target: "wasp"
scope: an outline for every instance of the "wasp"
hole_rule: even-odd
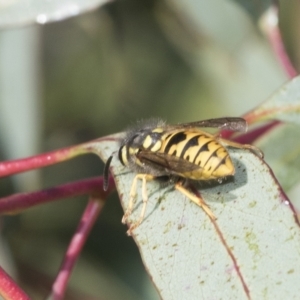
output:
[[[231,141],[223,139],[217,134],[214,135],[200,130],[200,128],[209,127],[224,130],[238,131],[245,132],[247,129],[247,122],[242,118],[231,117],[211,119],[175,125],[168,125],[163,121],[159,119],[151,119],[144,122],[140,122],[134,127],[128,130],[121,142],[118,152],[118,157],[122,165],[127,167],[136,173],[131,187],[129,203],[121,222],[125,223],[133,210],[135,200],[137,193],[137,181],[142,180],[142,196],[143,204],[140,217],[136,222],[131,224],[127,233],[130,235],[132,231],[142,223],[146,210],[148,200],[147,189],[147,182],[154,180],[166,180],[174,184],[176,189],[178,190],[202,208],[211,219],[215,221],[215,217],[209,207],[200,196],[195,194],[187,188],[185,183],[188,181],[200,181],[217,180],[221,183],[224,178],[235,175],[235,169],[230,156],[226,147],[231,147],[243,149],[249,149],[262,158],[263,156],[262,152],[254,146],[247,144],[241,144]],[[108,178],[109,168],[113,155],[111,155],[107,161],[104,170],[104,190],[108,189]]]

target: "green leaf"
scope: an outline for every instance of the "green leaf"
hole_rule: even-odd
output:
[[[108,2],[108,0],[82,0],[70,1],[66,0],[60,1],[34,0],[18,0],[14,1],[6,1],[6,3],[1,6],[0,15],[0,27],[15,26],[20,26],[30,23],[38,23],[43,24],[55,21],[59,21],[88,11],[96,8]]]
[[[269,132],[257,140],[256,145],[265,153],[265,157],[272,169],[281,185],[285,191],[291,189],[294,185],[298,183],[300,179],[299,168],[300,170],[300,141],[298,137],[300,129],[298,125],[290,124],[280,124],[273,129]]]
[[[300,125],[300,76],[298,76],[293,79],[285,84],[279,89],[268,99],[256,108],[244,116],[248,123],[252,123],[265,120],[276,119],[282,121],[293,123]]]
[[[149,182],[147,186],[149,198],[145,219],[139,227],[134,230],[133,237],[138,246],[145,265],[154,283],[163,299],[271,299],[297,299],[300,292],[300,237],[299,224],[289,203],[283,196],[267,165],[259,158],[247,150],[229,149],[236,169],[235,177],[220,184],[200,186],[199,191],[217,218],[216,223],[212,222],[202,210],[171,186],[162,188],[157,182]],[[127,208],[132,181],[135,175],[119,163],[116,153],[118,149],[118,135],[102,139],[90,146],[106,160],[114,152],[111,171],[114,175],[123,208]],[[130,221],[138,220],[141,208],[141,195],[140,192]],[[137,189],[140,191],[140,181]]]
[[[277,126],[258,139],[256,144],[265,154],[265,159],[271,167],[283,188],[284,190],[288,190],[295,186],[299,181],[300,178],[299,173],[300,161],[299,157],[300,149],[299,135],[300,115],[300,76],[298,76],[286,83],[264,102],[256,108],[245,115],[245,119],[251,124],[259,121],[276,119],[290,124],[281,124]]]
[[[262,14],[264,14],[267,9],[273,4],[272,1],[268,0],[253,1],[245,0],[235,0],[231,1],[234,2],[238,3],[245,11],[247,11],[250,16],[256,20],[260,18]]]

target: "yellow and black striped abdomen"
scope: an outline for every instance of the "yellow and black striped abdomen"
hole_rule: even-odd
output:
[[[175,156],[199,167],[195,168],[178,170],[178,175],[195,180],[207,180],[220,178],[234,174],[234,168],[227,149],[223,146],[211,135],[196,129],[191,130],[176,130],[166,133],[162,138],[163,143],[159,152],[174,156]]]

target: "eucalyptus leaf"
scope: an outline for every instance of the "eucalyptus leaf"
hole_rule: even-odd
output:
[[[300,139],[295,137],[299,136],[300,129],[299,125],[291,124],[280,124],[263,136],[256,141],[256,145],[264,152],[265,158],[268,162],[284,190],[286,191],[292,188],[295,184],[299,183],[300,179]]]
[[[297,76],[285,84],[272,95],[264,102],[256,108],[244,116],[250,123],[265,120],[275,119],[291,123],[300,124],[300,76]]]
[[[221,183],[198,186],[200,193],[217,218],[214,224],[200,208],[171,186],[162,187],[156,182],[149,182],[147,186],[149,198],[145,219],[140,226],[133,231],[133,237],[139,248],[144,263],[163,300],[165,299],[297,299],[300,292],[300,236],[299,225],[289,201],[281,194],[281,190],[265,162],[249,151],[238,149],[229,149],[236,171],[235,176]],[[116,153],[119,135],[104,138],[95,143],[89,145],[90,149],[96,152],[105,160],[114,152],[111,170],[114,176],[123,208],[127,208],[132,181],[135,175],[119,163]],[[139,193],[130,221],[138,220],[141,208],[141,194]]]
[[[273,4],[273,2],[269,0],[261,0],[257,2],[256,1],[240,0],[232,0],[232,2],[236,2],[237,3],[246,11],[247,11],[250,16],[256,21],[260,18],[262,14],[264,14],[267,9]]]
[[[1,7],[0,12],[0,27],[17,26],[33,23],[38,23],[43,24],[55,21],[59,21],[94,9],[110,1],[111,0],[17,0],[15,1],[5,1],[0,4]]]

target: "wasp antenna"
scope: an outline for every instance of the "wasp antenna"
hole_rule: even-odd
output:
[[[109,174],[109,169],[113,156],[114,155],[111,155],[106,162],[104,167],[103,176],[104,180],[103,181],[103,190],[106,191],[107,191],[109,182],[108,180]]]

